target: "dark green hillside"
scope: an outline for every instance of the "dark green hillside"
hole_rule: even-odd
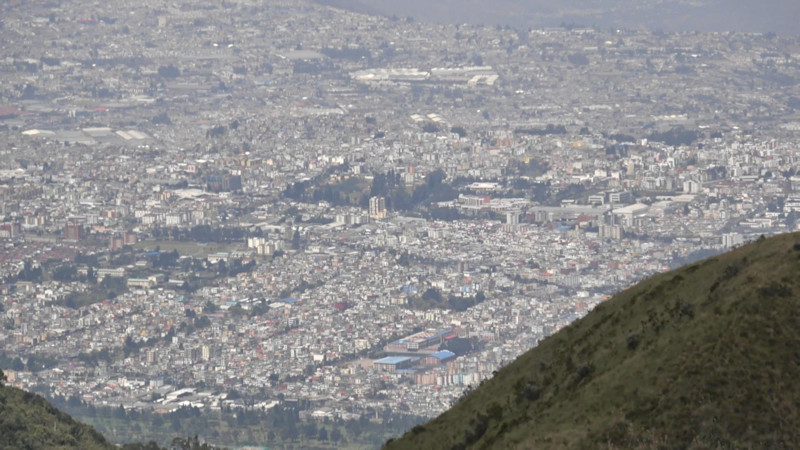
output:
[[[510,448],[800,448],[800,233],[759,240],[732,252],[653,277],[623,292],[532,349],[441,416],[406,433],[402,438],[388,444],[387,449]]]
[[[106,441],[104,437],[92,428],[76,421],[66,414],[56,409],[40,396],[13,387],[3,386],[0,380],[0,449],[68,449],[77,448],[90,450],[95,449],[108,449],[117,448]]]

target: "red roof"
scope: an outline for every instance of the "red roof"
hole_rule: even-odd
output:
[[[23,111],[16,108],[6,107],[2,108],[0,108],[0,117],[7,116],[11,116],[18,115],[23,113]]]

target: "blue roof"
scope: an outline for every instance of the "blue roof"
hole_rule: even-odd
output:
[[[440,359],[444,359],[456,356],[453,352],[447,350],[443,350],[432,354],[430,356]]]
[[[373,364],[397,364],[411,360],[411,357],[393,356],[395,357],[387,357],[374,361]]]
[[[297,303],[299,299],[295,298],[285,298],[278,300],[278,301],[286,303]]]

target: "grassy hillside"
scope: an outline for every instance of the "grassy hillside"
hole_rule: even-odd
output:
[[[19,449],[68,449],[77,448],[89,450],[98,449],[109,449],[116,448],[106,441],[104,437],[92,428],[76,421],[66,414],[55,408],[40,396],[16,388],[5,386],[0,382],[0,448]]]
[[[387,449],[479,448],[800,448],[800,249],[800,234],[794,233],[758,241],[724,254],[651,278],[615,296],[578,321],[550,337],[506,367],[440,417],[407,432],[402,438],[387,444]]]

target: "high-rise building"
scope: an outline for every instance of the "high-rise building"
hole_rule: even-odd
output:
[[[125,232],[124,234],[123,232],[124,245],[135,245],[138,241],[138,237],[136,233],[134,232]]]
[[[136,244],[138,241],[137,234],[133,232],[123,232],[125,233],[112,235],[109,240],[109,249],[113,250],[117,250],[122,248],[125,246],[130,246]]]
[[[222,174],[213,174],[206,177],[206,189],[211,192],[238,191],[242,189],[242,180],[240,175]]]
[[[521,211],[507,211],[506,214],[506,224],[511,225],[515,225],[519,224],[520,212]]]
[[[63,235],[65,241],[77,242],[81,240],[83,236],[83,228],[80,224],[73,222],[67,222],[64,227]]]
[[[202,345],[200,349],[201,351],[201,359],[205,361],[209,361],[210,360],[216,356],[216,349],[212,346],[206,345]]]
[[[608,224],[600,224],[599,229],[599,235],[601,239],[606,240],[610,240],[617,241],[621,240],[622,234],[622,228],[620,225]]]
[[[114,235],[110,237],[109,242],[109,249],[112,250],[117,250],[123,248],[125,244],[124,243],[124,238],[118,235]]]
[[[724,248],[733,248],[740,245],[744,244],[744,239],[742,235],[737,233],[727,233],[722,235],[722,244]]]
[[[379,196],[375,196],[370,198],[369,203],[369,214],[370,218],[377,219],[382,219],[386,217],[386,202],[384,197]]]
[[[0,238],[14,239],[21,235],[21,227],[20,223],[16,222],[10,222],[6,223],[0,224]]]

